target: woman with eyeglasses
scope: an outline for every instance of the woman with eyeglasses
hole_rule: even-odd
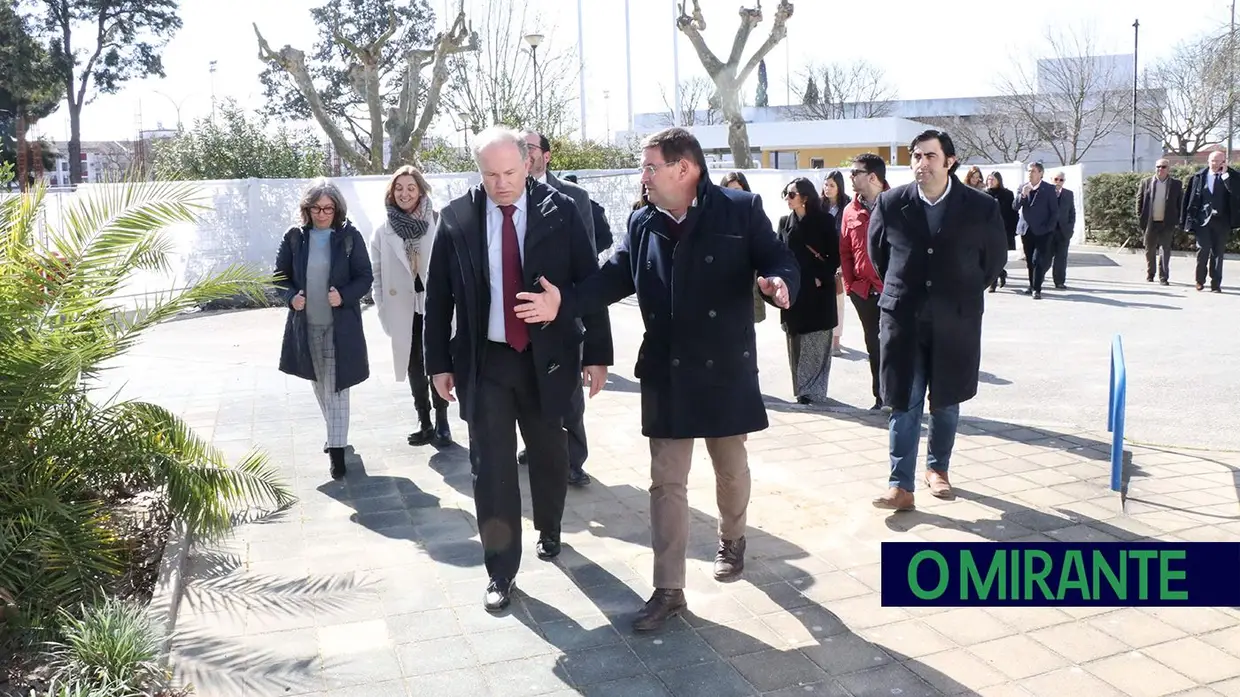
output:
[[[1008,251],[1016,250],[1016,231],[1019,219],[1019,213],[1013,208],[1014,196],[1012,191],[1005,188],[1001,172],[993,171],[986,180],[986,193],[990,194],[997,202],[1007,237]],[[994,293],[997,287],[1002,287],[1006,285],[1007,275],[1006,269],[1002,269],[999,278],[991,285],[989,292]]]
[[[752,191],[743,172],[739,171],[732,171],[723,176],[720,181],[719,186],[725,188],[730,188],[747,192]],[[757,285],[755,273],[755,282],[753,288],[753,299],[754,323],[760,323],[766,319],[766,303]]]
[[[385,195],[386,221],[374,231],[370,246],[370,257],[374,275],[373,296],[381,326],[390,339],[396,380],[401,383],[408,378],[418,420],[418,429],[408,436],[407,443],[416,446],[431,444],[446,446],[451,443],[448,404],[431,386],[424,367],[423,340],[425,305],[425,286],[437,217],[432,204],[430,187],[424,176],[414,167],[405,165],[395,171],[389,181]],[[431,418],[432,404],[435,414],[433,425]]]
[[[834,288],[840,265],[839,236],[834,217],[827,211],[810,180],[799,176],[784,188],[784,198],[791,213],[779,220],[779,235],[793,253],[800,267],[802,279],[800,290],[789,308],[781,311],[781,321],[786,337],[794,393],[799,404],[807,405],[826,402],[832,354],[832,333],[839,320]]]
[[[326,423],[327,438],[324,450],[329,455],[331,478],[340,480],[346,473],[345,457],[350,419],[349,389],[369,378],[368,356],[361,315],[361,300],[373,285],[372,269],[363,237],[347,218],[347,204],[339,189],[327,179],[317,179],[305,190],[300,203],[301,225],[290,228],[285,234],[276,258],[276,285],[283,289],[288,311],[279,366],[281,372],[312,381],[315,396]]]
[[[822,184],[822,208],[835,220],[835,229],[837,240],[841,231],[843,213],[851,199],[845,192],[844,180],[843,175],[839,170],[832,170]],[[834,356],[842,355],[840,346],[842,338],[845,294],[842,277],[837,274],[834,281],[836,297],[836,315],[839,321],[833,330],[832,345],[831,351]]]

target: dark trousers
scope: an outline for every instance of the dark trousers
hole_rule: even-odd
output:
[[[1208,272],[1211,288],[1221,288],[1221,282],[1225,247],[1231,231],[1225,223],[1217,223],[1211,222],[1205,226],[1197,228],[1194,232],[1198,246],[1196,264],[1196,283],[1204,286]]]
[[[430,412],[432,403],[435,409],[447,409],[447,402],[431,387],[429,378],[426,373],[423,352],[423,334],[424,318],[422,314],[415,313],[412,330],[412,343],[407,373],[410,386],[416,409],[421,416]]]
[[[1050,245],[1052,234],[1035,235],[1030,232],[1020,237],[1024,250],[1029,280],[1029,287],[1034,291],[1041,291],[1047,271],[1050,265]]]
[[[1064,286],[1066,282],[1066,276],[1068,256],[1068,252],[1072,231],[1063,232],[1057,231],[1050,234],[1049,255],[1052,260],[1051,266],[1053,283],[1057,287]]]
[[[584,424],[585,398],[583,390],[576,390],[573,394],[571,405],[572,412],[564,419],[564,428],[566,432],[569,463],[572,470],[581,471],[588,456],[588,447]]]
[[[559,532],[566,499],[568,468],[567,442],[562,419],[547,419],[541,412],[535,367],[530,350],[519,353],[504,344],[488,342],[484,349],[476,393],[471,397],[478,405],[469,424],[471,465],[473,470],[475,506],[486,568],[490,577],[511,580],[518,571],[522,552],[521,539],[522,498],[516,459],[518,426],[529,455],[528,471],[534,527],[541,532]]]
[[[862,298],[853,292],[848,294],[856,311],[863,328],[864,340],[867,351],[872,379],[872,392],[877,403],[881,403],[879,360],[879,325],[880,309],[878,305],[879,293],[872,291],[868,298]]]
[[[1148,280],[1155,278],[1156,269],[1159,279],[1166,282],[1169,278],[1169,263],[1174,231],[1174,225],[1169,221],[1151,221],[1147,224],[1147,228],[1144,238],[1144,245]]]

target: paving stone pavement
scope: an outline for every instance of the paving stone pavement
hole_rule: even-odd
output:
[[[750,438],[750,463],[754,478],[747,566],[743,580],[721,585],[709,576],[715,541],[713,482],[704,447],[698,447],[689,487],[693,518],[688,587],[690,613],[657,635],[634,635],[627,624],[649,593],[648,452],[638,430],[639,399],[629,373],[633,347],[623,347],[613,381],[587,408],[593,486],[568,493],[563,554],[552,564],[535,558],[527,495],[526,554],[512,611],[495,618],[480,608],[484,580],[465,449],[406,446],[412,410],[406,387],[395,383],[374,313],[366,313],[374,377],[354,392],[351,468],[343,483],[329,480],[320,418],[308,384],[275,372],[282,311],[266,310],[192,317],[160,326],[111,376],[127,393],[172,407],[231,456],[264,448],[301,499],[294,508],[240,526],[231,540],[192,552],[173,659],[178,675],[205,697],[312,695],[422,696],[645,695],[1013,696],[1240,696],[1240,613],[1237,609],[885,608],[880,605],[879,543],[885,540],[1240,540],[1240,454],[1135,446],[1127,512],[1108,488],[1108,437],[1086,429],[1035,427],[966,415],[951,466],[958,500],[942,502],[921,494],[917,512],[887,516],[867,503],[885,485],[886,419],[859,410],[816,411],[770,400],[771,428]],[[764,351],[763,376],[787,372],[782,354]],[[637,327],[635,308],[616,308],[617,327]],[[468,442],[464,424],[453,420],[458,442]]]

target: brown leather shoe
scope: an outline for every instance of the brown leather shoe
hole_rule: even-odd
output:
[[[656,589],[650,599],[634,620],[632,625],[633,631],[644,632],[660,629],[666,621],[678,615],[687,608],[687,603],[682,589]]]
[[[945,499],[949,500],[955,497],[946,472],[931,469],[927,469],[925,477],[925,483],[932,496],[941,499]]]
[[[744,568],[744,557],[746,546],[745,536],[741,537],[735,540],[729,540],[721,539],[714,562],[713,575],[716,580],[727,580],[738,576]]]
[[[876,508],[899,511],[909,511],[915,509],[913,493],[897,487],[890,487],[887,492],[883,495],[873,499],[872,503]]]

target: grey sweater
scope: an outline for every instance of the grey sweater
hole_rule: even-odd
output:
[[[331,229],[312,229],[309,236],[310,240],[306,273],[306,309],[308,324],[322,326],[333,324],[332,309],[328,301],[329,280],[331,263]]]

